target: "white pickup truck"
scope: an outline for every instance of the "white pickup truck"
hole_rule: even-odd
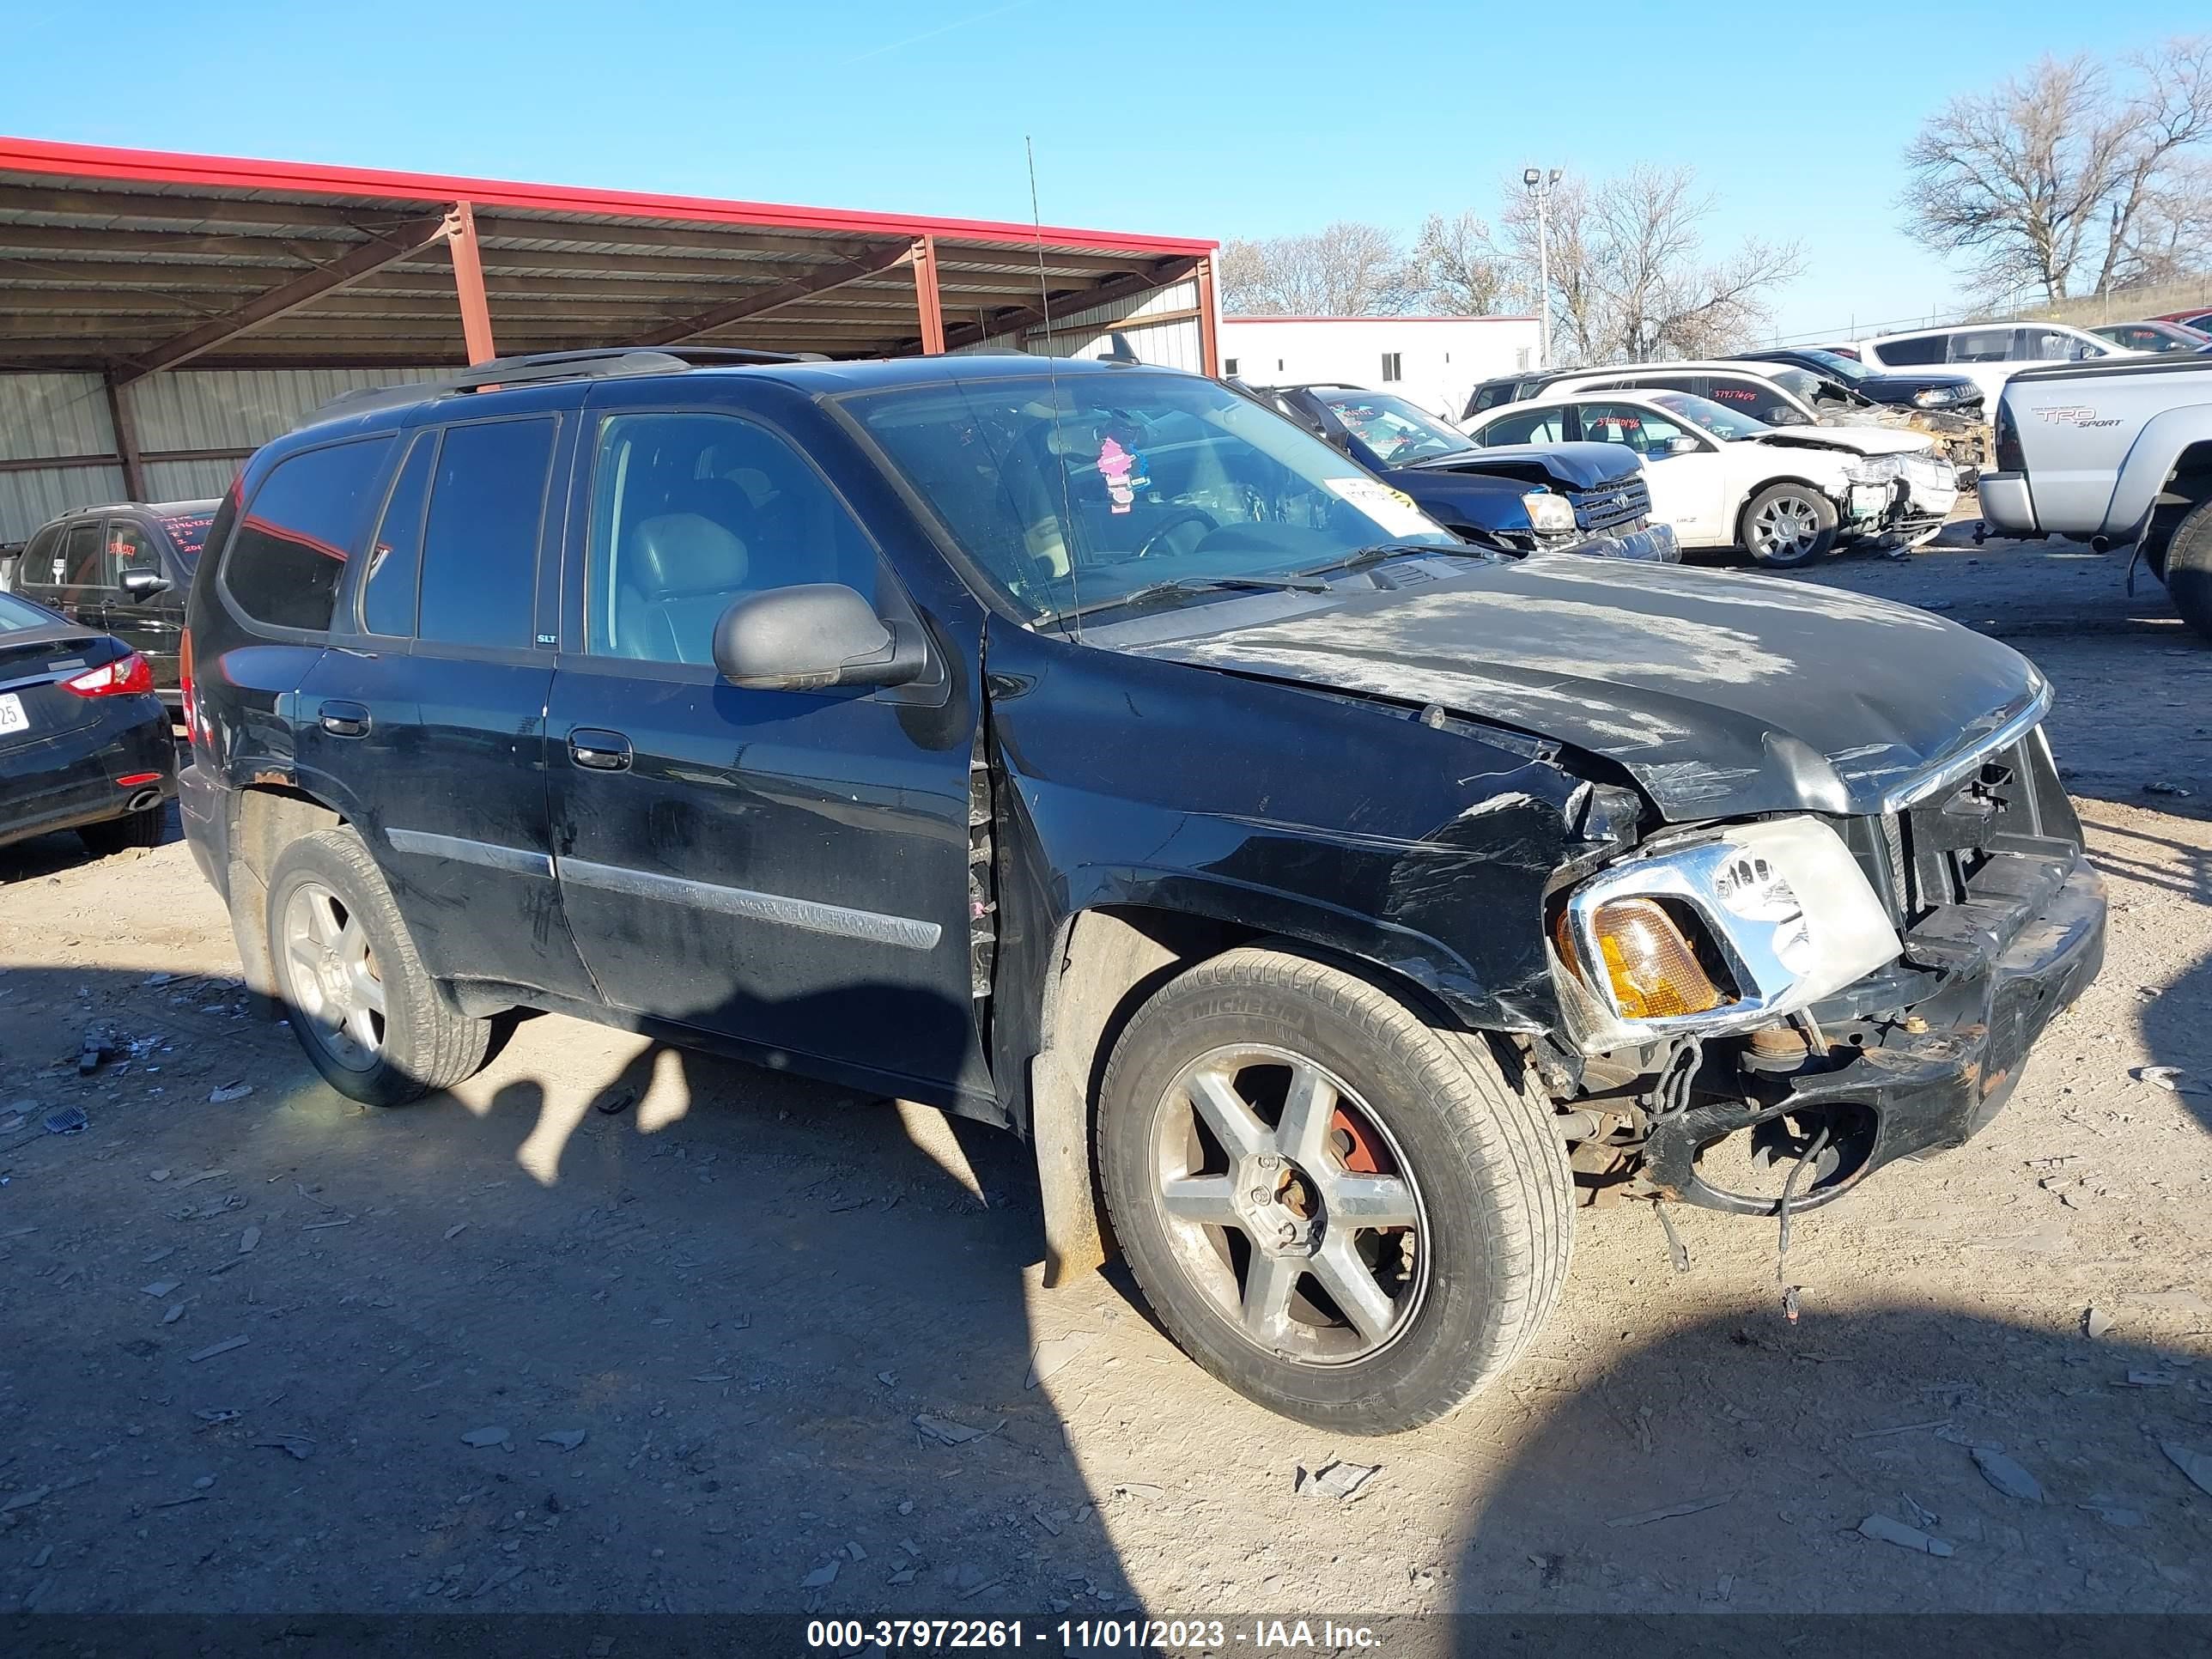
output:
[[[1995,422],[1996,470],[1981,474],[1978,490],[1984,522],[1992,534],[2029,537],[2055,535],[2085,540],[2098,550],[2128,546],[2165,583],[2178,611],[2202,635],[2212,640],[2212,355],[2142,356],[2032,369],[2014,376],[2001,394]]]

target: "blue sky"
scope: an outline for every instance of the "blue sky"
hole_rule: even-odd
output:
[[[1692,164],[1720,204],[1711,228],[1715,246],[1747,232],[1802,240],[1808,269],[1778,307],[1784,331],[1834,332],[1942,308],[1956,294],[1953,275],[1898,234],[1899,154],[1921,117],[1954,93],[1981,89],[2046,52],[2124,51],[2203,23],[2203,3],[1671,3],[1587,9],[1403,2],[1392,7],[1243,0],[1100,8],[1036,0],[832,0],[818,4],[390,0],[337,8],[111,0],[100,8],[20,9],[8,25],[8,94],[0,125],[20,136],[981,217],[1028,218],[1023,135],[1035,136],[1043,216],[1058,223],[1222,238],[1279,234],[1359,217],[1408,231],[1430,210],[1496,212],[1498,181],[1530,161],[1596,173],[1641,161]]]

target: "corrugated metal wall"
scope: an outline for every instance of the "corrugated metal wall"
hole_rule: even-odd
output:
[[[154,375],[127,386],[142,453],[235,447],[251,449],[289,428],[306,415],[343,392],[423,379],[443,370],[428,368],[386,371],[334,370],[179,370]]]
[[[1187,281],[1147,294],[1054,319],[1049,336],[1041,326],[959,349],[966,354],[1009,350],[1073,357],[1096,357],[1110,349],[1110,333],[1118,328],[1143,362],[1200,373],[1203,368],[1201,320],[1197,317],[1198,293],[1195,281]]]
[[[390,370],[179,370],[153,375],[125,387],[143,458],[177,452],[233,451],[235,454],[143,462],[146,496],[159,501],[218,496],[227,489],[245,453],[285,430],[342,392],[426,378],[443,371],[426,367]],[[118,454],[102,377],[88,373],[0,373],[0,462]],[[104,465],[0,469],[0,546],[21,542],[46,520],[79,506],[124,498],[125,484],[119,459]]]

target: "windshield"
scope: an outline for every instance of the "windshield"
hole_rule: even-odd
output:
[[[209,529],[212,524],[213,514],[179,515],[161,518],[161,523],[175,549],[188,567],[194,563],[202,550]]]
[[[1254,402],[1207,380],[1136,371],[1072,374],[1054,382],[1034,373],[995,379],[979,363],[978,378],[854,396],[846,404],[983,572],[1032,615],[1046,616],[1170,582],[1279,575],[1323,566],[1381,542],[1463,547],[1401,493],[1359,471],[1322,441]]]
[[[1869,373],[1860,362],[1836,353],[1822,349],[1812,349],[1802,351],[1802,356],[1815,360],[1821,367],[1822,371],[1847,384],[1855,386],[1869,377]]]
[[[1386,465],[1397,465],[1474,449],[1477,447],[1466,435],[1403,399],[1390,394],[1345,391],[1321,394],[1322,401]]]
[[[1757,438],[1776,428],[1747,414],[1692,394],[1674,392],[1657,392],[1647,394],[1650,400],[1723,441],[1731,441]]]

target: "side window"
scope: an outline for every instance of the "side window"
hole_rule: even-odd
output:
[[[267,625],[316,631],[328,629],[343,566],[362,537],[392,440],[384,436],[301,452],[280,461],[262,484],[229,538],[222,570],[222,586],[246,617]]]
[[[1669,452],[1668,447],[1674,439],[1686,434],[1685,429],[1667,417],[1638,405],[1595,404],[1583,405],[1580,412],[1583,440],[1622,444],[1640,456],[1665,457]]]
[[[153,539],[141,526],[125,520],[109,520],[106,533],[110,585],[119,586],[122,575],[128,571],[143,571],[161,574],[161,557]]]
[[[669,663],[710,664],[714,627],[730,601],[744,594],[805,583],[842,583],[877,599],[878,563],[873,544],[820,476],[787,441],[746,419],[701,412],[610,416],[600,424],[594,464],[586,608],[587,649],[596,654]]]
[[[1555,408],[1505,416],[1486,426],[1478,441],[1486,447],[1526,443],[1547,443],[1561,441],[1564,431],[1563,411]]]
[[[1869,353],[1881,364],[1893,367],[1931,365],[1945,362],[1947,350],[1947,336],[1934,335],[1877,342],[1869,349]]]
[[[36,533],[27,546],[17,568],[17,584],[45,586],[57,581],[61,573],[55,567],[62,542],[62,531],[58,526],[49,526]]]
[[[557,420],[548,416],[447,428],[440,446],[422,539],[417,636],[424,641],[526,650],[532,644],[536,591],[536,561]]]
[[[1964,331],[1950,337],[1949,361],[1955,362],[1991,362],[2014,361],[2020,331],[2009,328]]]
[[[1801,418],[1800,413],[1777,387],[1763,380],[1747,377],[1714,376],[1711,399],[1747,414],[1766,424],[1784,424]]]
[[[399,637],[412,636],[416,627],[416,594],[424,514],[431,468],[436,457],[440,434],[431,431],[416,434],[400,470],[370,545],[368,573],[363,588],[362,624],[368,633]]]
[[[61,586],[74,589],[105,586],[105,560],[99,520],[77,522],[69,527],[62,551],[62,569],[58,578]]]

